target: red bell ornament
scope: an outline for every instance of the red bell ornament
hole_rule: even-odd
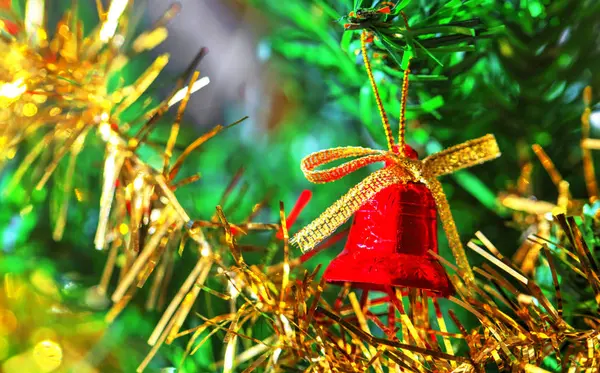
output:
[[[439,215],[460,274],[467,281],[472,281],[474,277],[465,253],[444,192],[437,177],[496,158],[500,153],[494,135],[487,135],[447,149],[420,160],[413,149],[405,145],[404,135],[409,69],[405,70],[403,83],[398,144],[395,144],[390,125],[379,96],[367,56],[366,45],[367,35],[363,32],[361,39],[363,57],[385,131],[388,151],[357,147],[342,147],[324,150],[309,155],[302,160],[301,167],[307,179],[315,184],[332,182],[370,164],[384,161],[386,166],[372,173],[327,209],[315,220],[298,232],[291,241],[306,253],[314,248],[354,215],[354,219],[345,248],[330,264],[323,275],[329,283],[350,283],[354,286],[368,290],[387,290],[391,287],[406,287],[422,289],[440,296],[449,296],[455,291],[443,267],[429,252],[438,252],[437,237],[437,216]],[[327,169],[317,169],[321,166],[350,158],[346,163]]]
[[[326,281],[332,283],[350,282],[355,287],[371,290],[385,291],[386,286],[409,287],[423,289],[445,297],[451,295],[454,290],[444,269],[438,261],[430,255],[428,251],[438,252],[437,235],[437,213],[434,198],[425,184],[418,182],[397,183],[387,187],[368,200],[356,211],[344,250],[329,265],[324,274]],[[406,145],[405,152],[411,159],[417,159],[417,153]]]

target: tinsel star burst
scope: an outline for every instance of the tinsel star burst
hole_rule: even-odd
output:
[[[160,55],[129,85],[121,77],[124,68],[133,57],[158,45],[168,36],[165,25],[179,10],[179,5],[172,5],[150,29],[130,40],[130,14],[133,7],[133,1],[113,0],[106,11],[98,1],[97,8],[100,21],[94,29],[84,35],[82,22],[77,17],[76,3],[59,21],[53,34],[46,27],[46,5],[44,0],[27,0],[23,19],[11,10],[4,9],[0,18],[0,51],[3,57],[0,61],[0,121],[4,124],[0,130],[0,168],[9,160],[14,158],[21,144],[26,140],[32,144],[15,173],[7,192],[13,189],[34,164],[43,168],[39,179],[35,180],[37,190],[43,188],[61,160],[70,154],[65,180],[63,200],[55,227],[54,238],[61,239],[73,174],[77,158],[91,130],[97,130],[105,140],[109,140],[112,133],[123,134],[138,121],[146,123],[137,135],[132,137],[123,136],[126,146],[135,150],[151,126],[148,120],[157,119],[170,107],[184,98],[186,89],[182,87],[185,80],[181,78],[169,100],[153,108],[151,99],[143,102],[143,115],[131,122],[125,123],[120,120],[122,113],[142,97],[168,62],[169,55]],[[192,82],[192,92],[207,84],[208,77]],[[40,158],[50,159],[45,162],[36,162]]]
[[[57,25],[53,34],[46,28],[45,2],[41,0],[30,0],[26,2],[24,18],[20,19],[11,9],[1,14],[8,14],[2,21],[2,31],[0,35],[0,51],[3,57],[0,61],[0,120],[6,124],[0,131],[0,144],[3,152],[0,164],[14,157],[19,143],[37,133],[43,133],[43,137],[38,141],[26,158],[21,169],[26,170],[46,148],[53,147],[54,154],[37,186],[41,188],[64,156],[70,152],[76,156],[91,129],[96,128],[105,132],[108,126],[119,127],[119,115],[141,97],[170,59],[167,55],[161,55],[131,84],[125,85],[122,79],[118,79],[115,89],[109,89],[109,81],[116,78],[130,59],[140,53],[154,47],[166,38],[165,24],[179,9],[173,5],[151,29],[139,35],[133,42],[126,40],[130,23],[128,13],[132,7],[132,2],[115,0],[111,2],[107,10],[103,9],[101,2],[97,2],[100,21],[94,29],[84,36],[82,21],[77,18],[75,9],[66,12]]]

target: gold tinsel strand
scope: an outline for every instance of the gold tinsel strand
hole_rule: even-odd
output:
[[[486,364],[495,363],[502,369],[543,372],[541,365],[545,358],[554,357],[565,370],[594,368],[599,357],[598,324],[593,316],[582,316],[591,329],[577,329],[564,319],[559,285],[555,279],[555,291],[543,292],[536,283],[507,261],[481,232],[467,246],[486,259],[488,263],[475,270],[478,275],[476,282],[464,282],[459,273],[451,278],[459,293],[450,299],[455,308],[464,308],[480,321],[480,326],[467,331],[451,310],[443,315],[437,306],[432,309],[427,306],[427,295],[419,291],[404,289],[394,300],[388,296],[358,301],[358,295],[348,287],[342,287],[337,302],[326,302],[322,296],[324,284],[316,280],[316,273],[303,272],[298,262],[290,261],[262,269],[247,266],[241,261],[227,269],[236,274],[236,279],[229,278],[239,294],[246,294],[237,312],[203,320],[203,324],[176,337],[192,334],[187,348],[193,354],[207,339],[199,340],[203,332],[213,329],[227,331],[228,335],[247,340],[252,347],[238,354],[226,354],[223,366],[233,367],[253,359],[252,367],[269,366],[278,371],[285,371],[285,367],[295,367],[308,372],[343,372],[364,371],[370,366],[376,371],[392,371],[397,366],[409,371],[470,372],[484,372]],[[569,248],[578,247],[570,264],[585,276],[592,288],[599,288],[598,273],[577,225],[572,218],[559,214],[553,218],[559,229],[565,230]],[[244,333],[261,321],[269,323],[276,334],[263,340],[258,340]],[[553,262],[560,259],[561,246],[541,242],[554,279],[558,278]],[[382,304],[393,304],[399,317],[395,325],[384,325],[379,316]],[[468,354],[457,356],[452,346],[460,341],[468,346]],[[286,265],[291,268],[293,281],[287,282],[284,269]],[[445,322],[453,323],[460,333],[449,333]],[[436,315],[438,326],[423,323],[432,315]],[[399,335],[389,332],[391,327],[406,331]],[[410,307],[402,306],[403,299],[409,301]],[[438,256],[450,268],[458,269]],[[571,346],[565,351],[559,350],[564,345]],[[375,337],[378,333],[388,337]]]

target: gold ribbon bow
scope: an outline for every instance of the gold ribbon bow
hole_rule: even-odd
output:
[[[301,230],[292,238],[292,242],[300,247],[305,252],[312,249],[344,223],[368,200],[385,188],[394,184],[412,182],[423,182],[430,190],[434,198],[446,234],[459,268],[469,275],[471,271],[452,216],[445,194],[437,177],[452,173],[458,170],[476,165],[498,157],[501,153],[493,135],[489,134],[480,138],[474,139],[432,155],[421,161],[408,158],[392,152],[359,147],[343,147],[328,149],[310,154],[301,161],[301,168],[306,178],[312,183],[328,183],[339,179],[361,168],[373,163],[385,161],[391,162],[393,165],[374,172],[354,187],[327,209],[315,220]],[[317,167],[336,161],[352,157],[356,158],[336,167],[323,170],[316,170]]]
[[[470,281],[474,278],[463,247],[443,189],[437,177],[496,158],[501,154],[494,136],[490,134],[447,149],[421,160],[417,160],[404,156],[404,136],[406,124],[405,114],[408,95],[409,67],[405,69],[403,81],[398,146],[395,145],[390,125],[382,104],[367,55],[366,45],[367,35],[364,31],[361,36],[362,53],[366,69],[374,94],[387,140],[388,151],[378,150],[360,147],[342,147],[329,149],[310,154],[301,161],[301,168],[306,178],[313,183],[326,183],[334,181],[372,163],[386,161],[392,165],[372,173],[328,208],[315,220],[301,230],[290,241],[300,247],[303,252],[313,249],[317,244],[330,235],[353,215],[364,203],[386,187],[399,183],[420,182],[426,185],[432,194],[451,249],[462,274]],[[339,166],[324,170],[316,170],[317,167],[346,158],[356,158]]]

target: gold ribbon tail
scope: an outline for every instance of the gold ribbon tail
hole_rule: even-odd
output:
[[[323,240],[333,234],[335,230],[351,218],[354,213],[359,209],[361,205],[380,191],[389,186],[399,183],[404,183],[408,181],[408,177],[404,175],[399,167],[392,167],[378,170],[353,187],[344,195],[328,208],[316,219],[302,229],[291,239],[291,243],[298,246],[304,253],[313,249]]]
[[[466,280],[470,281],[474,281],[474,275],[467,258],[466,253],[460,239],[460,237],[447,200],[440,181],[434,178],[426,180],[435,201],[441,221],[451,249],[454,257],[459,268],[463,273]]]

